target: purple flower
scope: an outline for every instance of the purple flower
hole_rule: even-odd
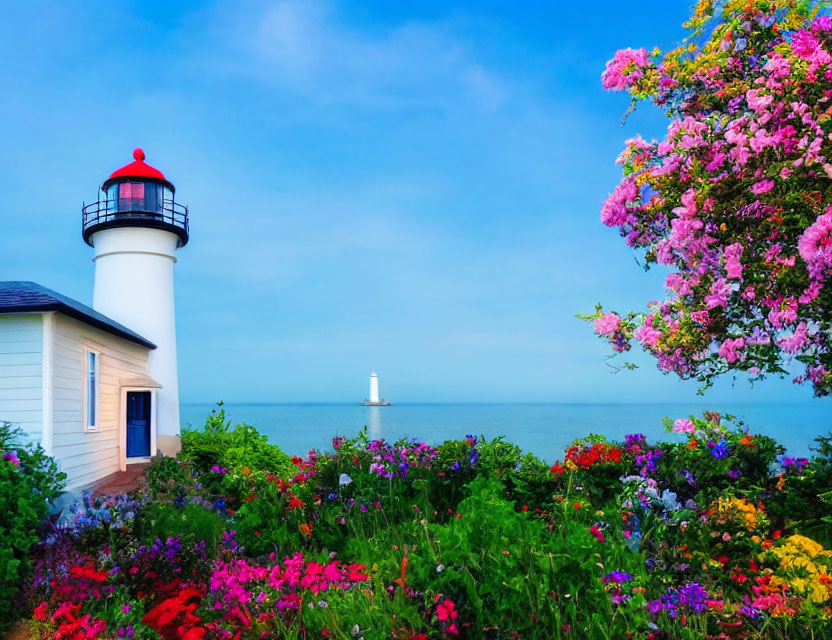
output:
[[[737,479],[743,475],[741,470],[735,470],[733,469],[728,472],[729,477],[733,479]]]
[[[806,458],[782,457],[780,459],[781,465],[788,471],[794,471],[798,473],[802,472],[803,468],[808,465],[810,461]]]
[[[744,616],[750,619],[755,619],[761,614],[760,610],[748,605],[744,605],[739,609],[739,613]]]
[[[711,454],[714,458],[721,459],[727,457],[729,453],[728,451],[727,444],[724,438],[722,438],[716,442],[709,442],[709,446],[711,449]]]
[[[3,455],[4,461],[8,462],[15,466],[20,466],[20,461],[15,451],[9,451]]]
[[[640,446],[646,444],[646,438],[644,434],[625,434],[625,447]]]
[[[686,481],[690,486],[695,487],[697,483],[695,478],[689,470],[685,469],[681,469],[678,473],[683,476]]]
[[[603,584],[623,584],[633,579],[633,575],[617,570],[600,577]]]
[[[667,609],[667,605],[664,603],[663,599],[658,599],[649,601],[644,605],[649,614],[653,616],[657,615],[663,610]]]

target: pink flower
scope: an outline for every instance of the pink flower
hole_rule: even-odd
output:
[[[439,621],[444,622],[449,620],[454,621],[458,616],[458,612],[456,611],[454,602],[449,599],[446,599],[438,605],[436,613]]]
[[[818,39],[809,31],[802,30],[792,35],[791,41],[792,49],[797,56],[806,60],[810,59],[816,52],[820,46]]]
[[[815,222],[805,229],[798,242],[798,253],[806,264],[811,277],[816,280],[820,280],[832,265],[832,206],[826,212],[818,217]]]
[[[605,543],[605,538],[602,531],[600,529],[597,524],[593,524],[589,531],[600,543]]]
[[[603,89],[614,91],[622,91],[632,86],[643,74],[643,67],[648,66],[648,52],[643,48],[636,49],[628,48],[617,51],[613,59],[607,62],[606,68],[601,77]]]
[[[603,336],[615,334],[620,328],[621,324],[621,317],[614,313],[605,313],[602,316],[595,320],[594,327],[596,334]]]
[[[760,95],[760,89],[752,89],[746,92],[746,98],[749,108],[758,113],[768,108],[773,102],[773,96],[769,95]]]
[[[724,358],[725,358],[728,363],[734,363],[740,359],[745,348],[745,342],[743,338],[732,339],[728,337],[720,346],[717,353]]]
[[[601,211],[601,219],[602,223],[608,226],[619,226],[627,222],[629,214],[627,207],[634,205],[638,198],[639,192],[634,179],[630,177],[623,180],[615,189],[602,206]]]
[[[795,329],[792,335],[781,338],[777,340],[777,343],[783,351],[792,354],[796,353],[802,349],[808,342],[808,330],[806,322],[800,322]]]
[[[712,309],[716,307],[725,307],[732,290],[730,285],[723,278],[717,278],[712,284],[710,293],[705,296],[704,300],[708,309]]]
[[[646,323],[639,326],[634,332],[634,336],[639,342],[648,347],[655,346],[662,335],[662,332]]]
[[[772,78],[781,79],[788,76],[791,70],[789,60],[778,53],[775,53],[770,56],[763,69],[769,73]]]
[[[743,251],[743,246],[739,243],[734,243],[725,248],[724,254],[725,256],[725,267],[728,280],[729,279],[741,279],[742,277],[743,267],[739,259]]]
[[[758,195],[771,191],[774,187],[774,181],[769,179],[765,179],[761,181],[754,184],[750,189],[753,194]]]
[[[696,428],[693,422],[688,419],[680,418],[675,421],[673,427],[673,433],[680,433],[691,434],[695,432]]]

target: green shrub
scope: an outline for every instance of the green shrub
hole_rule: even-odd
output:
[[[22,444],[23,433],[6,422],[0,424],[0,635],[15,616],[14,599],[30,570],[29,553],[32,546],[37,540],[37,529],[47,516],[50,503],[60,494],[65,478],[51,457],[47,456],[40,446],[26,446]]]
[[[193,546],[204,540],[206,556],[216,558],[218,542],[225,528],[225,521],[218,515],[197,504],[187,504],[181,507],[175,504],[155,502],[148,504],[136,518],[135,533],[139,543],[147,545],[152,544],[157,540],[165,541],[170,538],[179,537],[183,546],[188,545]]]
[[[248,468],[252,470],[268,471],[281,476],[295,472],[291,462],[291,457],[287,455],[277,446],[269,443],[267,437],[261,434],[253,427],[244,423],[239,423],[232,428],[230,422],[227,418],[222,403],[218,403],[219,410],[214,410],[208,417],[202,430],[186,429],[181,432],[182,449],[178,457],[192,466],[195,471],[203,473],[210,471],[214,467],[233,469]]]

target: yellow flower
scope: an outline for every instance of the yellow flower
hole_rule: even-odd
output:
[[[782,545],[771,551],[780,561],[780,576],[772,576],[771,586],[787,585],[797,593],[804,595],[812,602],[818,604],[825,602],[831,597],[829,586],[832,582],[828,573],[829,558],[832,557],[832,551],[825,550],[822,545],[803,535],[792,535],[784,541]]]

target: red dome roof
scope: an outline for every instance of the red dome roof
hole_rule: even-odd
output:
[[[134,161],[116,170],[110,175],[108,180],[116,178],[152,178],[162,180],[169,182],[165,176],[160,171],[144,162],[145,158],[145,154],[141,148],[136,148],[133,152]]]

